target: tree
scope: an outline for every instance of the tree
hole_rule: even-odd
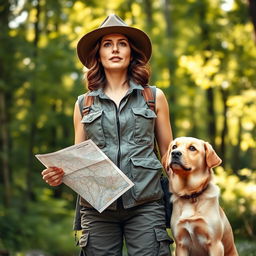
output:
[[[2,4],[0,10],[0,27],[1,31],[0,38],[1,45],[0,56],[0,110],[1,136],[0,138],[1,152],[0,156],[2,173],[2,181],[4,189],[4,200],[3,200],[5,207],[9,207],[11,202],[11,180],[10,182],[11,174],[11,170],[9,161],[10,149],[10,136],[9,132],[10,120],[10,112],[7,106],[10,104],[11,100],[10,90],[8,90],[9,79],[11,76],[11,66],[8,67],[8,64],[12,63],[13,57],[6,54],[10,49],[13,50],[12,46],[8,40],[9,36],[8,37],[9,29],[8,25],[10,14],[10,5],[7,1]]]

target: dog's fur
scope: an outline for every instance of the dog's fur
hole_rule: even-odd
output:
[[[176,256],[233,256],[238,255],[234,242],[232,229],[228,220],[224,212],[219,205],[219,188],[213,182],[213,173],[212,168],[221,164],[221,160],[213,149],[211,145],[205,141],[189,137],[179,137],[170,143],[167,153],[163,158],[163,164],[169,177],[170,190],[172,193],[173,210],[171,220],[171,226],[176,245]]]

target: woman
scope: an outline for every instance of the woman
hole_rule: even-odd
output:
[[[160,183],[161,165],[154,151],[154,138],[156,138],[161,156],[167,151],[168,145],[172,139],[172,135],[169,117],[168,103],[162,91],[151,87],[155,94],[155,112],[149,108],[143,96],[142,92],[149,82],[149,71],[147,63],[151,55],[151,41],[143,31],[127,26],[117,15],[109,15],[99,28],[88,33],[81,38],[77,46],[78,56],[81,62],[88,68],[87,79],[89,91],[87,95],[93,96],[94,100],[89,112],[82,117],[83,109],[84,95],[79,96],[75,105],[74,114],[75,143],[79,143],[87,139],[92,139],[111,160],[133,181],[135,185],[104,211],[100,213],[93,209],[82,197],[80,201],[82,234],[79,243],[85,255],[122,255],[123,238],[124,238],[129,255],[135,256],[154,255],[170,255],[169,245],[171,241],[166,231],[165,224],[165,213],[162,199],[163,195]],[[57,167],[45,169],[42,173],[43,179],[53,187],[61,184],[64,171]]]

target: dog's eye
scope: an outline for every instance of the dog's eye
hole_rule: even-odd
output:
[[[177,145],[173,145],[172,148],[172,149],[176,149],[177,147]]]
[[[189,149],[189,150],[194,151],[196,151],[196,148],[194,146],[190,146]]]

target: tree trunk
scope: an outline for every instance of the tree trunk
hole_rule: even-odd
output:
[[[175,79],[174,81],[176,66],[176,59],[173,54],[172,56],[174,57],[169,57],[167,61],[169,77],[170,77],[170,84],[166,95],[171,109],[174,109],[170,106],[174,105],[175,106],[177,104],[175,90],[176,90],[175,85]],[[171,5],[171,1],[169,0],[164,0],[163,10],[165,19],[166,27],[166,36],[170,43],[170,49],[174,49],[173,45],[174,37],[172,27]],[[175,138],[176,134],[176,129],[177,131],[176,122],[176,113],[175,111],[171,111],[171,117],[172,131]]]
[[[208,137],[210,141],[210,142],[214,149],[216,147],[215,142],[216,133],[215,120],[214,102],[214,94],[213,87],[212,89],[211,87],[206,90],[207,107],[208,125]]]
[[[214,149],[215,147],[216,129],[215,125],[216,121],[214,107],[214,103],[215,99],[214,94],[214,89],[210,87],[206,91],[207,108],[208,126],[207,131],[208,129],[208,137],[213,147]],[[201,21],[201,34],[203,45],[203,51],[212,51],[210,43],[209,45],[210,40],[210,36],[209,25],[208,25],[206,20],[207,6],[207,2],[203,1],[201,3],[202,5],[200,9],[200,13],[199,13]],[[204,62],[207,63],[208,59],[209,58],[205,57]]]
[[[10,152],[9,147],[9,136],[8,127],[7,110],[6,105],[5,94],[2,92],[0,92],[0,113],[1,133],[1,161],[3,177],[4,193],[4,204],[7,209],[10,205],[11,199],[11,191],[10,176],[9,155]]]
[[[28,151],[28,158],[27,175],[26,179],[27,183],[27,194],[28,200],[33,200],[34,196],[33,197],[32,182],[32,178],[31,173],[33,169],[34,155],[34,151],[33,149],[35,144],[36,128],[36,116],[35,109],[36,103],[36,99],[35,80],[36,82],[35,74],[38,66],[37,62],[38,54],[38,45],[40,33],[39,25],[41,8],[40,4],[40,0],[37,0],[35,8],[36,8],[36,20],[34,24],[34,41],[33,39],[34,50],[33,54],[35,65],[34,79],[32,79],[32,80],[29,97],[30,98],[31,108],[30,115],[31,113],[31,120],[29,132]]]
[[[6,55],[0,55],[0,105],[0,144],[1,146],[0,161],[3,184],[4,192],[3,190],[4,197],[3,201],[5,207],[9,207],[11,200],[11,180],[10,182],[11,171],[9,158],[10,152],[10,145],[9,143],[10,139],[9,130],[8,132],[9,122],[7,105],[7,83],[9,71],[5,66],[7,61],[6,60]],[[8,22],[10,10],[10,4],[7,0],[5,3],[1,5],[0,14],[0,27],[1,31],[0,36],[0,40],[2,49],[2,53],[8,52],[9,48],[8,37],[9,30],[8,26]]]
[[[195,94],[194,92],[190,97],[190,104],[189,108],[190,112],[191,130],[191,132],[192,136],[197,137],[199,137],[198,127],[197,122],[198,124],[197,117],[197,112],[196,99],[195,101],[197,92],[195,90]]]
[[[241,151],[240,147],[242,139],[242,118],[241,115],[238,119],[238,127],[237,144],[233,147],[233,151],[231,165],[232,169],[234,173],[234,174],[238,175],[238,171],[241,167],[240,158],[241,160]]]
[[[249,11],[252,21],[254,28],[254,38],[256,44],[256,1],[254,0],[249,0]]]
[[[221,133],[221,137],[220,154],[223,162],[222,164],[225,169],[226,166],[226,142],[227,144],[226,138],[228,134],[227,116],[228,107],[227,105],[228,93],[229,95],[227,88],[226,90],[221,87],[221,93],[223,105],[223,116],[224,118],[223,123],[223,127]]]
[[[153,14],[152,1],[150,0],[144,0],[144,8],[146,16],[146,31],[150,33],[153,26]]]

